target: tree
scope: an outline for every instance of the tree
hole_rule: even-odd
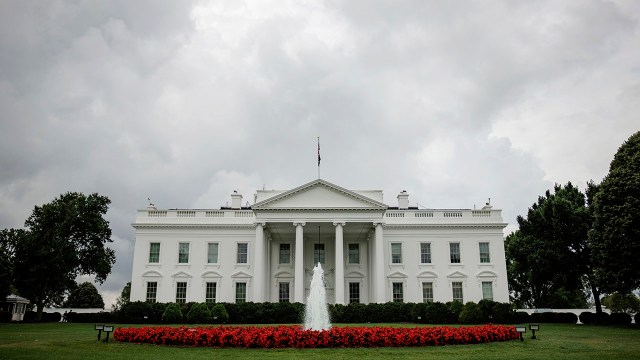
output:
[[[595,267],[595,274],[604,292],[615,292],[628,293],[640,287],[639,261],[640,257],[640,132],[637,132],[621,145],[611,162],[609,172],[600,185],[593,202],[594,223],[589,235],[589,242],[593,252]]]
[[[107,212],[110,199],[95,193],[88,196],[75,192],[70,192],[64,194],[47,204],[35,207],[31,215],[25,222],[26,231],[14,244],[14,284],[21,296],[28,298],[37,308],[36,320],[40,320],[44,306],[61,303],[64,294],[75,287],[75,278],[80,275],[95,275],[96,281],[102,284],[110,272],[115,260],[114,250],[106,247],[106,243],[112,242],[110,224],[102,217]]]
[[[602,300],[602,304],[606,306],[612,313],[622,312],[626,313],[630,315],[636,314],[640,312],[640,300],[637,296],[632,293],[623,294],[619,293],[615,293],[605,296]]]
[[[92,283],[88,282],[83,282],[75,287],[70,293],[67,299],[64,303],[64,307],[77,308],[104,308],[104,302],[102,297],[96,288]]]
[[[24,230],[4,229],[0,231],[0,302],[4,301],[5,297],[11,294],[11,289],[13,282],[13,245],[18,237],[24,236]]]
[[[520,229],[509,235],[505,242],[505,248],[510,291],[514,294],[514,301],[520,306],[565,308],[582,307],[587,304],[583,290],[583,277],[589,273],[590,253],[587,244],[587,234],[591,224],[591,215],[586,206],[584,194],[570,183],[564,186],[555,185],[553,194],[549,191],[528,209],[527,218],[520,216],[517,219]],[[600,296],[594,282],[594,296]]]
[[[113,310],[118,311],[123,308],[123,306],[129,303],[130,301],[131,282],[127,282],[122,291],[121,292],[120,296],[116,299],[116,303]]]

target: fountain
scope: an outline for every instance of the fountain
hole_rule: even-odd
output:
[[[305,309],[305,318],[304,329],[307,330],[317,330],[315,331],[327,330],[331,328],[326,299],[326,293],[324,283],[324,273],[320,263],[318,263],[313,270],[313,274],[310,286],[310,291]]]

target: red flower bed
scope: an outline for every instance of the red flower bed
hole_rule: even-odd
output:
[[[161,327],[119,328],[113,333],[116,341],[162,345],[213,347],[258,348],[308,348],[381,347],[409,347],[471,344],[520,339],[513,326],[486,325],[471,327],[427,327],[405,328],[377,327],[335,327],[325,331],[305,331],[299,326],[255,327],[225,326],[188,328],[184,327]]]

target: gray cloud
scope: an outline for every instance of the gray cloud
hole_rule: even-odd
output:
[[[382,188],[387,203],[393,205],[400,189],[410,191],[412,201],[427,207],[469,208],[482,205],[490,196],[509,224],[555,182],[572,181],[581,186],[590,179],[601,180],[617,147],[637,128],[639,82],[638,3],[591,1],[573,3],[543,2],[528,3],[382,2],[333,1],[300,3],[135,1],[97,2],[0,2],[0,227],[20,227],[34,205],[46,203],[64,191],[98,192],[111,198],[110,218],[118,260],[111,276],[100,289],[110,302],[130,278],[135,210],[145,206],[147,197],[165,208],[218,207],[225,204],[232,190],[240,190],[250,202],[255,188],[291,188],[316,178],[316,137],[321,136],[322,177],[346,188]]]

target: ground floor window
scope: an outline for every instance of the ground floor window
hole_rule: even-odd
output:
[[[433,302],[433,283],[431,282],[423,282],[422,284],[422,288],[423,302],[425,303],[429,303]]]
[[[146,298],[146,302],[154,303],[156,302],[157,292],[157,282],[147,282]]]
[[[279,302],[290,302],[290,283],[288,282],[280,282],[279,285]]]
[[[217,283],[215,282],[208,282],[206,283],[206,287],[205,302],[208,303],[215,303],[216,301]]]
[[[176,303],[181,304],[186,303],[186,297],[187,283],[185,282],[177,282],[176,285]]]
[[[403,283],[399,282],[394,282],[392,285],[393,302],[403,302]]]
[[[483,299],[486,300],[493,300],[493,290],[492,292],[493,283],[491,282],[482,282],[482,289]]]
[[[360,303],[360,286],[359,282],[349,282],[349,303]]]
[[[463,303],[463,293],[462,282],[452,282],[452,295],[453,301],[458,301],[462,303]]]
[[[245,303],[247,295],[246,290],[246,283],[242,282],[238,282],[237,284],[236,282],[236,303]]]

